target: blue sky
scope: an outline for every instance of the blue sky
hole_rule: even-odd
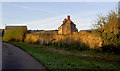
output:
[[[0,26],[0,28],[4,28],[6,23],[6,25],[27,25],[28,27],[28,29],[32,29],[47,30],[53,30],[58,29],[58,28],[62,23],[63,20],[69,15],[71,16],[71,20],[75,23],[78,30],[90,29],[92,27],[92,23],[95,18],[96,18],[97,14],[101,13],[105,15],[107,13],[111,10],[115,10],[117,6],[118,3],[116,2],[3,2],[2,5],[2,26]]]

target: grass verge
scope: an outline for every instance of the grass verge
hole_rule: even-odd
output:
[[[120,63],[118,62],[114,62],[102,60],[94,58],[89,58],[80,56],[76,56],[66,55],[51,51],[52,50],[46,50],[50,47],[39,47],[41,46],[26,43],[22,43],[10,42],[10,43],[19,47],[24,50],[30,54],[39,61],[43,63],[49,70],[56,70],[54,71],[58,70],[69,69],[75,69],[73,70],[80,69],[94,69],[99,70],[104,69],[108,69],[112,70],[110,69],[119,70],[120,68]],[[85,52],[80,52],[83,53]]]

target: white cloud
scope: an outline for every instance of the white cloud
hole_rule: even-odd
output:
[[[28,28],[28,29],[32,29],[33,31],[33,29],[46,30],[52,30],[59,29],[57,28],[61,25],[63,20],[64,20],[65,17],[66,19],[68,14],[66,14],[64,15],[58,16],[50,18],[43,19],[31,21],[22,23],[20,24],[26,24]],[[77,28],[79,29],[77,30],[91,29],[92,27],[91,28],[92,25],[91,23],[93,18],[94,20],[95,18],[96,17],[92,15],[97,15],[98,11],[90,11],[92,12],[87,13],[89,12],[82,12],[78,14],[70,14],[71,18],[71,20],[75,23]]]
[[[61,15],[63,16],[59,16],[51,18],[47,18],[45,19],[32,21],[23,23],[21,24],[26,24],[28,27],[28,29],[34,29],[47,30],[54,30],[58,28],[62,23],[62,19],[63,21],[66,16],[67,15]]]
[[[25,6],[22,8],[30,8],[26,6]]]
[[[26,24],[28,27],[28,29],[32,29],[47,30],[53,30],[58,29],[58,28],[62,23],[62,22],[64,19],[65,17],[66,19],[68,14],[66,14],[64,15],[58,16],[50,18],[43,19],[39,20],[31,21],[22,23],[22,24]],[[93,13],[85,14],[86,12],[78,14],[71,14],[71,20],[75,23],[77,28],[79,29],[77,30],[90,29],[91,27],[91,17],[89,17],[90,15],[94,15],[95,13],[96,12]],[[84,14],[84,16],[88,16],[87,18],[85,17],[84,18],[82,14]]]

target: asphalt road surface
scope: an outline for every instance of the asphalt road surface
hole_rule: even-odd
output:
[[[38,70],[46,71],[46,69],[43,65],[43,64],[34,59],[33,57],[26,52],[19,48],[13,45],[6,43],[2,43],[2,70],[9,69],[40,69]]]

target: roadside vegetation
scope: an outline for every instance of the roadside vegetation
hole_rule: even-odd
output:
[[[8,42],[19,47],[24,50],[30,54],[39,61],[43,63],[49,70],[53,70],[54,71],[59,70],[72,69],[76,70],[85,69],[93,69],[97,70],[106,69],[111,69],[118,70],[120,67],[119,68],[120,64],[118,63],[119,61],[120,55],[114,55],[112,54],[110,55],[106,53],[105,54],[103,53],[96,53],[95,55],[95,52],[89,51],[80,51],[82,52],[75,51],[71,51],[63,50],[58,48],[58,49],[54,47],[52,48],[49,46],[41,46],[37,44],[24,43],[14,42]]]
[[[22,42],[23,42],[25,37],[25,35],[27,32],[27,28],[21,28],[23,27],[20,28],[8,30],[3,31],[5,32],[3,37],[3,41],[12,41],[19,42],[17,41]]]
[[[101,47],[102,49],[102,51],[107,51],[111,53],[115,52],[116,53],[120,53],[120,18],[118,16],[118,11],[111,11],[105,16],[101,15],[103,14],[98,15],[98,17],[93,24],[93,25],[96,29],[92,32],[98,34],[102,37],[103,41],[103,46]]]

